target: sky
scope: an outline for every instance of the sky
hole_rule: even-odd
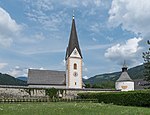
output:
[[[125,59],[129,68],[139,65],[143,63],[142,52],[147,51],[148,47],[146,41],[150,39],[150,11],[150,0],[0,0],[0,72],[9,74],[15,77],[23,76],[27,76],[28,70],[30,68],[42,69],[55,70],[65,70],[65,54],[69,39],[71,27],[73,12],[74,11],[76,26],[79,42],[83,57],[83,78],[89,78],[95,75],[105,73],[120,71]]]

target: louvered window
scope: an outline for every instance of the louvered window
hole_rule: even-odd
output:
[[[74,64],[74,68],[76,71],[77,67],[77,64],[75,62]]]

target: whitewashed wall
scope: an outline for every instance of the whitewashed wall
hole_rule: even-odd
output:
[[[68,70],[65,72],[67,72],[66,75],[67,79],[66,77],[67,88],[82,88],[82,60],[79,54],[79,53],[76,48],[75,48],[71,55],[70,56],[67,61]],[[75,71],[74,67],[74,63],[78,64],[77,65],[77,69]],[[75,73],[73,72],[77,72],[79,74],[76,76],[72,75]],[[77,52],[75,55],[74,52]],[[76,81],[76,85],[75,83]]]
[[[81,74],[82,71],[81,62],[82,64],[81,59],[78,59],[70,58],[70,62],[69,67],[70,67],[69,76],[69,88],[82,88],[82,72]],[[73,66],[74,68],[74,63],[78,64],[77,65],[77,70],[74,70]],[[77,72],[79,74],[76,76],[72,75],[75,73],[73,72]],[[76,86],[75,84],[76,81]]]
[[[116,82],[115,85],[116,90],[126,91],[130,91],[134,90],[134,82],[130,81],[126,81],[124,82]]]

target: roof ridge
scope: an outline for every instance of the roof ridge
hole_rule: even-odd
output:
[[[29,69],[30,72],[30,70],[33,71],[49,71],[54,72],[52,71],[57,72],[66,72],[62,70],[54,70],[42,69]]]

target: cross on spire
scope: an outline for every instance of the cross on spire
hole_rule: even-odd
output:
[[[126,64],[126,60],[124,60],[123,67],[122,68],[122,72],[127,71],[127,67],[128,68]]]
[[[73,20],[74,18],[74,9],[73,11]]]

